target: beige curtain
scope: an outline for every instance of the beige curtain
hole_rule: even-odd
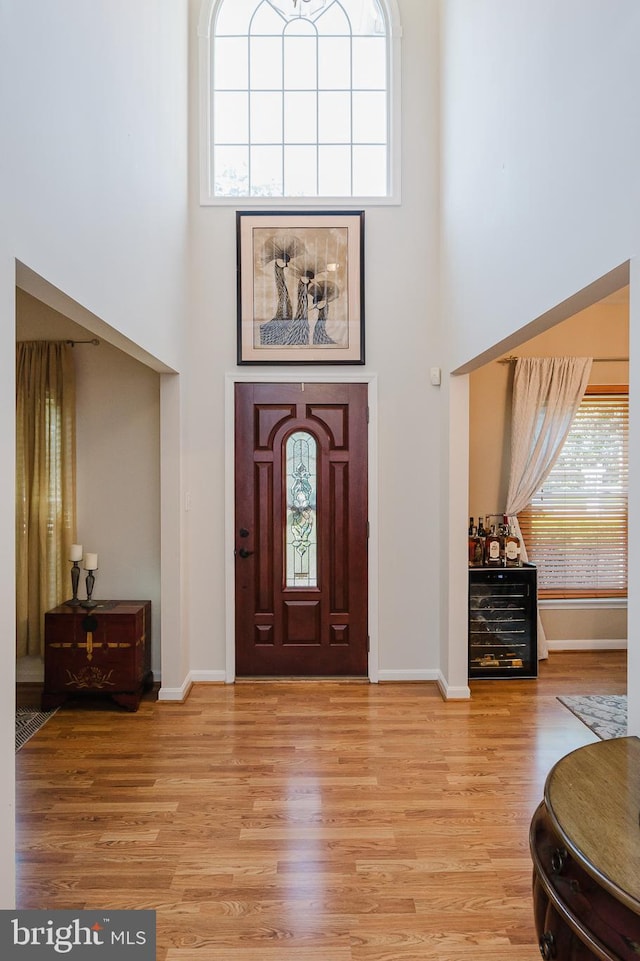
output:
[[[588,384],[592,363],[592,358],[565,357],[535,358],[518,358],[515,367],[513,389],[511,438],[511,465],[506,510],[522,542],[522,560],[527,561],[526,546],[522,538],[516,514],[527,506],[550,472],[558,457]],[[538,616],[538,658],[546,658],[548,654],[547,642],[541,621]]]
[[[17,656],[42,655],[44,613],[71,595],[69,551],[76,535],[75,448],[75,374],[71,347],[61,342],[34,341],[18,343],[16,362],[16,586]]]

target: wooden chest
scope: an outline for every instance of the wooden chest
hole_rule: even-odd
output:
[[[43,709],[59,706],[70,696],[83,695],[109,695],[115,702],[132,711],[137,709],[143,691],[152,685],[153,677],[150,666],[151,644],[151,602],[131,600],[98,601],[96,608],[88,609],[61,605],[45,614],[45,640]]]

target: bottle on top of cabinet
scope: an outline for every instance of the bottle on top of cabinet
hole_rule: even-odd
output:
[[[513,525],[509,525],[506,514],[504,518],[505,534],[505,566],[510,567],[518,567],[522,566],[521,551],[521,543],[514,530]]]
[[[473,518],[470,518],[470,522],[468,542],[469,547],[468,556],[469,566],[477,567],[483,565],[483,558],[484,544],[482,539],[478,535],[478,529],[473,523]]]
[[[485,564],[488,566],[502,566],[503,542],[503,538],[497,533],[495,524],[492,524],[489,532],[485,538]]]
[[[485,562],[485,552],[486,538],[487,530],[486,532],[484,517],[480,516],[478,519],[477,535],[481,543],[479,554],[480,559],[479,566],[483,566]]]

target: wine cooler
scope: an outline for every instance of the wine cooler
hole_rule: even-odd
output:
[[[537,572],[534,565],[526,564],[518,568],[469,568],[469,678],[535,678],[537,673]]]

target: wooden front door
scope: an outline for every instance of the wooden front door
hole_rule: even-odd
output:
[[[367,384],[237,384],[235,390],[235,522],[236,674],[242,676],[366,676],[368,668],[367,603],[368,574],[367,553],[368,525],[367,484]]]

